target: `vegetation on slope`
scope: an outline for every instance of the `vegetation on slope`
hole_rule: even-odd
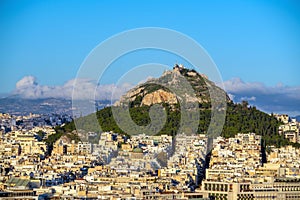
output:
[[[79,142],[80,140],[79,136],[75,133],[71,132],[76,129],[75,126],[74,121],[73,121],[69,123],[68,123],[64,126],[59,126],[55,127],[55,129],[56,133],[51,135],[46,139],[44,140],[46,144],[50,147],[53,147],[53,145],[61,136],[66,135],[70,140],[74,140],[75,142]]]
[[[239,104],[235,104],[230,101],[227,108],[225,123],[221,135],[226,138],[233,137],[238,133],[244,133],[253,132],[262,135],[264,145],[274,145],[278,147],[292,144],[294,146],[300,146],[297,144],[291,143],[282,136],[278,134],[278,128],[281,123],[273,116],[258,110],[254,107],[249,106],[247,102],[243,102]],[[168,105],[164,105],[167,115],[167,119],[165,125],[158,133],[158,135],[163,134],[174,135],[178,132],[181,116],[180,109],[170,109]],[[96,113],[102,131],[112,131],[124,134],[129,134],[120,129],[114,119],[111,107],[108,107],[101,110]],[[144,126],[148,125],[151,122],[149,116],[149,106],[142,106],[140,107],[136,107],[130,108],[130,112],[132,119],[137,125]],[[198,133],[206,133],[210,123],[211,117],[211,113],[210,109],[200,109],[200,118],[199,122]],[[80,119],[77,123],[82,123],[81,126],[87,131],[99,132],[99,128],[98,130],[91,121],[91,116],[87,116]],[[70,132],[75,129],[74,121],[58,129],[58,134],[62,135],[63,133]],[[60,137],[58,135],[52,137]]]
[[[206,134],[210,125],[213,131],[218,133],[221,131],[221,135],[227,138],[232,137],[238,133],[244,133],[253,132],[262,136],[264,147],[268,145],[275,145],[279,147],[291,144],[294,146],[300,146],[299,144],[291,143],[282,136],[278,134],[278,128],[280,124],[273,116],[260,111],[253,107],[249,106],[246,101],[236,104],[232,102],[224,91],[206,78],[206,77],[199,74],[194,70],[190,70],[185,68],[180,68],[176,67],[177,72],[169,71],[159,78],[154,80],[149,81],[133,89],[125,95],[123,100],[127,98],[131,100],[129,111],[132,119],[137,125],[144,126],[151,124],[151,130],[158,135],[161,134],[175,135],[178,131],[181,125],[181,118],[188,119],[184,121],[185,128],[182,132],[189,133],[194,132],[190,128],[195,121],[193,113],[189,112],[185,113],[185,117],[180,111],[180,104],[174,104],[170,105],[166,102],[161,104],[164,108],[166,112],[166,122],[163,128],[156,127],[156,123],[151,123],[149,115],[150,106],[141,105],[143,97],[147,94],[162,89],[166,91],[170,88],[176,89],[184,84],[181,78],[176,73],[180,72],[192,87],[199,101],[199,109],[196,110],[200,115],[199,124],[197,132]],[[115,120],[111,107],[108,107],[96,112],[98,124],[93,123],[95,119],[95,113],[75,120],[76,124],[81,128],[86,131],[98,132],[103,131],[113,131],[119,133],[131,135],[130,131],[127,133],[120,129]],[[227,105],[226,116],[225,123],[222,130],[216,131],[217,127],[216,125],[222,123],[221,121],[214,121],[211,124],[211,107],[210,96],[207,84],[211,85],[219,94],[225,93]],[[56,134],[61,134],[69,132],[75,129],[74,121],[58,129]],[[126,130],[130,129],[130,123],[123,123],[128,126]],[[60,135],[53,136],[54,141]],[[184,98],[184,89],[181,94]],[[221,99],[224,96],[219,95]],[[100,124],[101,130],[98,129]]]

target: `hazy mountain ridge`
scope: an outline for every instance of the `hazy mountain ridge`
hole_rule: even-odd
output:
[[[18,95],[15,95],[7,97],[3,98],[0,98],[0,113],[8,113],[14,115],[27,115],[31,113],[38,114],[49,114],[53,113],[58,114],[67,114],[71,116],[72,116],[73,112],[72,104],[72,100],[68,99],[58,98],[44,98],[34,99],[22,98],[22,97]],[[100,109],[108,105],[110,105],[110,101],[106,100],[107,101],[103,100],[104,101],[95,101],[95,105],[96,105],[98,109]]]

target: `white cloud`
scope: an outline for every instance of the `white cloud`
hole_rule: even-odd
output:
[[[142,84],[148,81],[155,79],[153,76],[149,76],[144,79],[138,82],[138,84]]]
[[[233,101],[235,101],[235,95],[228,93],[229,98]]]
[[[245,100],[249,101],[253,104],[267,112],[290,113],[300,113],[300,86],[286,86],[281,83],[274,86],[267,86],[262,83],[256,82],[245,82],[239,78],[233,78],[233,79],[223,82],[225,90],[233,96],[235,101],[240,101]]]
[[[71,99],[72,97],[75,99],[88,99],[107,100],[111,100],[120,99],[118,98],[133,86],[133,85],[125,83],[121,85],[110,84],[106,85],[97,85],[96,82],[88,79],[74,79],[67,81],[64,85],[60,86],[53,86],[39,85],[36,78],[32,76],[26,76],[16,83],[16,88],[13,93],[20,96],[24,98],[29,98],[33,99],[40,98],[50,98],[48,97]]]
[[[255,82],[247,83],[243,81],[239,78],[233,78],[233,79],[223,82],[225,90],[229,92],[239,92],[243,91],[243,92],[255,90],[262,92],[265,92],[265,87],[263,83]]]
[[[231,99],[236,102],[246,100],[250,102],[250,103],[267,112],[287,113],[300,114],[300,86],[289,87],[280,83],[274,86],[270,87],[258,82],[245,82],[239,78],[234,78],[224,82],[224,87]],[[39,85],[37,79],[32,76],[26,76],[16,83],[16,88],[14,93],[25,98],[47,98],[49,97],[71,99],[75,85],[74,99],[85,99],[108,100],[116,100],[127,91],[134,86],[131,84],[125,83],[118,85],[112,84],[102,85],[98,86],[95,81],[87,79],[74,79],[67,81],[64,85],[58,86],[53,86]]]
[[[16,88],[19,89],[29,87],[33,87],[37,85],[38,85],[37,80],[35,77],[31,76],[26,76],[24,77],[19,81],[16,83]]]
[[[133,85],[128,83],[124,83],[120,85],[111,84],[105,85],[100,85],[97,89],[96,98],[99,99],[117,100],[124,94],[133,87]]]
[[[245,96],[243,97],[241,97],[240,100],[243,101],[255,101],[256,99],[256,97],[254,96],[249,97]]]
[[[259,82],[245,82],[243,81],[239,78],[234,78],[232,79],[224,82],[224,87],[227,92],[232,93],[248,94],[253,93],[264,94],[268,95],[269,94],[283,94],[289,96],[290,98],[294,98],[300,100],[300,86],[296,86],[292,87],[283,85],[282,83],[278,83],[277,85],[269,87]]]

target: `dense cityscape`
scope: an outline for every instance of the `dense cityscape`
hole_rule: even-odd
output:
[[[8,114],[1,114],[1,138],[0,143],[1,171],[0,199],[14,199],[18,198],[27,199],[238,199],[300,199],[300,174],[299,149],[291,146],[277,147],[270,145],[263,156],[261,136],[254,133],[239,133],[233,138],[218,137],[214,139],[211,153],[208,152],[208,138],[201,134],[180,134],[173,137],[168,135],[150,136],[143,134],[129,137],[125,135],[112,132],[101,132],[98,143],[78,142],[67,137],[63,136],[55,142],[51,151],[46,141],[48,137],[56,133],[54,128],[72,120],[69,115],[43,115],[31,114],[27,116],[16,116]],[[283,123],[279,129],[281,133],[292,142],[299,142],[300,123],[286,115],[276,114],[276,118]],[[89,133],[90,136],[98,133]]]
[[[230,200],[300,200],[300,0],[250,0],[182,1],[178,0],[150,1],[91,0],[87,1],[54,0],[29,0],[23,1],[1,0],[0,6],[0,200]]]

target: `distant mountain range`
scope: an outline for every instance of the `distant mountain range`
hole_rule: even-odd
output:
[[[296,116],[291,118],[295,118],[296,120],[296,121],[300,122],[300,115]]]
[[[6,98],[0,98],[0,113],[8,113],[14,115],[27,115],[31,113],[38,114],[67,114],[71,116],[72,116],[72,101],[67,99],[52,98],[36,99],[30,99],[22,98],[19,96],[13,95],[15,96],[4,97]],[[106,100],[108,101],[95,101],[95,106],[99,109],[110,105],[110,101]]]

